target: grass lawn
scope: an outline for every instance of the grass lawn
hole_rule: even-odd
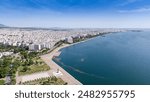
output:
[[[0,80],[0,85],[4,85],[5,83],[5,81],[4,80]]]
[[[35,61],[38,61],[38,64],[34,64],[30,66],[28,66],[29,69],[27,71],[23,72],[21,71],[23,67],[21,66],[19,69],[19,73],[17,74],[21,75],[32,74],[38,72],[46,71],[50,70],[50,67],[41,60],[39,59]]]

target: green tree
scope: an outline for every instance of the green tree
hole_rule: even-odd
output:
[[[57,79],[55,76],[52,76],[51,79],[51,81],[55,81],[56,83]]]
[[[21,72],[25,72],[30,69],[26,66],[24,66],[21,71]]]

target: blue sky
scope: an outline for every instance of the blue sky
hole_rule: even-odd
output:
[[[130,28],[149,28],[150,26],[150,0],[0,0],[0,23],[3,24],[10,26],[27,27],[67,27],[78,28],[82,27],[88,28],[92,27],[93,28],[123,28],[121,27]]]

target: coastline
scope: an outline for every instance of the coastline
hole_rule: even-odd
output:
[[[63,44],[60,46],[55,48],[54,50],[47,54],[41,56],[41,59],[51,68],[52,72],[57,72],[58,68],[59,70],[63,75],[58,77],[62,78],[61,79],[68,83],[68,85],[84,85],[76,79],[70,74],[61,67],[59,65],[53,61],[53,57],[58,56],[62,53],[61,52],[60,50],[64,48],[68,47],[81,43],[91,40],[97,37],[102,36],[100,35],[92,38],[90,38],[85,40],[70,44]]]
[[[71,75],[61,67],[58,65],[52,60],[56,53],[58,53],[60,49],[71,46],[71,43],[70,45],[68,44],[63,44],[62,46],[58,47],[48,54],[44,55],[41,56],[41,59],[51,68],[52,72],[57,72],[58,68],[59,70],[63,75],[59,76],[60,78],[66,82],[67,82],[68,85],[82,85],[82,83],[80,82]]]

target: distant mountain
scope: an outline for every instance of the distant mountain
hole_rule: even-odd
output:
[[[8,27],[6,25],[0,24],[0,27]]]

